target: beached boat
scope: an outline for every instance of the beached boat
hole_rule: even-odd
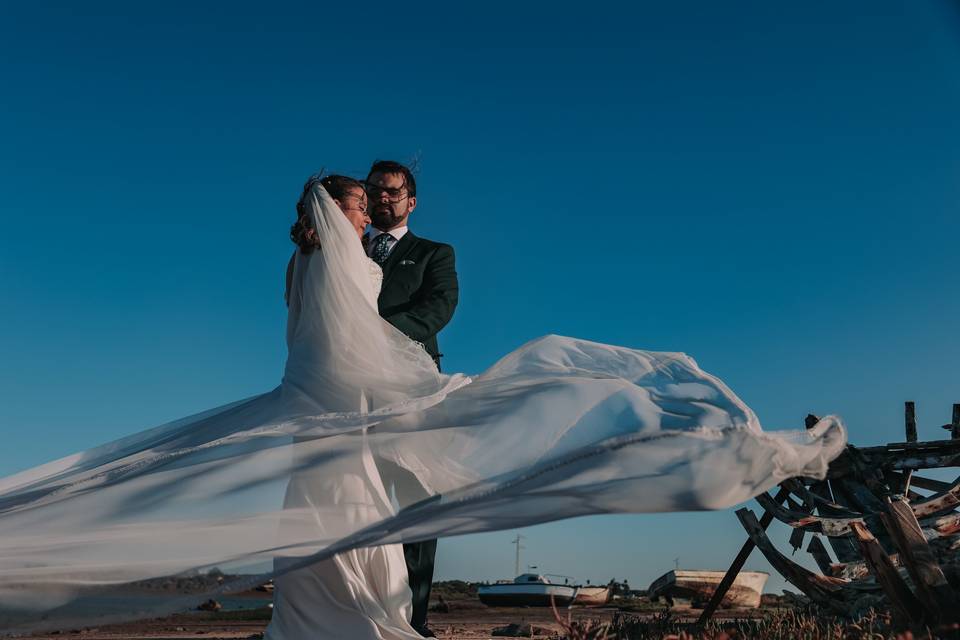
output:
[[[593,606],[601,606],[608,603],[612,594],[612,590],[610,586],[579,586],[574,601],[574,605]]]
[[[524,574],[519,576],[513,582],[500,582],[489,585],[482,585],[478,587],[478,596],[481,602],[489,606],[551,606],[551,597],[557,606],[566,606],[572,603],[577,595],[578,587],[567,585],[552,584],[545,576],[537,574]]]
[[[678,570],[667,572],[651,584],[647,595],[652,599],[661,597],[672,603],[689,603],[694,606],[702,606],[706,604],[726,573],[722,571]],[[760,606],[761,595],[769,574],[762,572],[741,572],[721,602],[721,607],[756,608]]]

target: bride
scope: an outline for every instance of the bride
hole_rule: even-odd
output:
[[[375,305],[382,275],[363,250],[359,236],[364,222],[360,193],[346,180],[312,181],[302,200],[315,250],[298,251],[292,267],[287,334],[288,356],[282,383],[270,392],[155,428],[0,479],[0,628],[14,632],[148,616],[196,605],[197,599],[251,587],[272,577],[277,583],[276,607],[267,636],[274,639],[339,637],[414,640],[401,543],[517,527],[590,514],[716,509],[738,504],[792,476],[820,477],[846,443],[840,419],[828,417],[806,432],[763,432],[755,415],[726,385],[683,354],[643,351],[556,336],[541,337],[511,352],[478,377],[441,374],[425,350],[380,318]],[[217,566],[246,574],[200,594],[156,593],[117,604],[117,586],[151,578],[208,570]],[[425,499],[412,504],[402,502],[397,484],[415,478]]]
[[[388,640],[420,640],[421,634],[411,626],[412,602],[402,544],[393,544],[353,549],[285,574],[282,569],[292,560],[279,557],[275,564],[280,575],[275,581],[274,614],[265,634],[267,640],[306,638],[374,638]],[[308,464],[293,473],[284,502],[284,508],[322,508],[340,512],[338,518],[362,525],[385,519],[394,513],[383,478],[377,469],[370,448],[362,444],[349,448],[352,453],[320,467],[311,468]],[[305,187],[298,211],[306,210],[316,182],[334,201],[361,240],[370,219],[366,212],[366,194],[360,182],[344,176],[332,175],[319,180],[311,179]],[[304,281],[309,268],[298,268],[295,259],[288,274],[288,304],[292,303],[289,328],[295,330],[304,312]],[[314,249],[324,249],[313,225],[297,222],[294,233],[299,241],[301,262],[306,262]],[[363,262],[371,287],[361,289],[366,304],[375,310],[383,278],[381,267],[368,257]],[[342,409],[364,411],[368,409],[364,386],[342,391]],[[325,359],[303,365],[313,373],[330,362]],[[301,468],[300,460],[306,461],[303,448],[295,452],[294,470]],[[316,525],[321,530],[325,525],[325,518],[318,518]],[[349,440],[349,434],[330,437]],[[315,342],[312,333],[307,341]]]

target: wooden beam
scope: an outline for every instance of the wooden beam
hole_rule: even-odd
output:
[[[882,515],[885,524],[899,550],[901,560],[905,565],[923,604],[936,620],[943,622],[950,622],[958,616],[956,599],[934,554],[923,534],[912,509],[904,499],[891,501],[888,507],[888,513]]]
[[[861,559],[856,561],[847,563],[835,563],[831,565],[831,575],[835,577],[856,581],[860,581],[870,577],[871,571],[869,567],[865,561]],[[899,569],[902,565],[898,554],[891,554],[889,557],[894,566]],[[880,589],[879,584],[876,588]]]
[[[752,539],[748,537],[712,595],[710,600],[701,614],[697,624],[703,625],[711,618],[735,580],[755,546]],[[775,517],[770,513],[765,511],[758,525],[764,532],[769,526]],[[789,489],[781,488],[773,499],[778,504],[784,501],[789,494]]]
[[[915,623],[921,622],[923,618],[924,608],[901,577],[896,568],[878,541],[862,522],[851,523],[851,528],[861,548],[862,554],[868,566],[890,601],[903,620]]]
[[[882,478],[866,484],[867,475],[865,473],[856,478],[850,477],[837,479],[831,483],[835,493],[838,497],[838,501],[862,513],[871,513],[883,510],[885,503],[877,496],[893,493]]]
[[[905,424],[906,442],[917,442],[918,437],[917,430],[915,407],[915,402],[909,401],[905,403]]]
[[[861,559],[859,549],[854,541],[849,537],[828,537],[827,540],[836,557],[838,562],[853,562]],[[822,483],[827,488],[823,495],[830,497],[830,504],[822,503],[817,504],[816,511],[818,515],[825,517],[846,517],[858,515],[857,513],[839,504],[836,499],[836,495],[831,486],[833,481],[827,479]],[[815,487],[811,487],[811,492],[815,492]]]
[[[821,516],[832,517],[840,516],[859,517],[860,513],[835,502],[831,499],[828,482],[815,482],[808,488],[796,478],[783,481],[780,485],[789,489],[805,503],[816,508]]]
[[[960,534],[960,514],[956,513],[952,513],[933,520],[928,519],[921,522],[921,528],[928,532],[926,537],[946,538]]]
[[[865,593],[875,592],[877,585],[858,585],[842,579],[816,574],[790,560],[776,549],[764,532],[752,511],[743,507],[735,513],[753,542],[772,566],[787,580],[818,604],[828,609],[849,614],[849,603]]]
[[[863,518],[876,519],[876,524],[880,524],[878,519],[875,515],[854,517],[838,517],[834,518],[818,516],[800,511],[795,511],[782,506],[767,494],[763,493],[755,497],[757,501],[769,514],[788,525],[796,529],[802,529],[813,532],[825,534],[832,537],[853,535],[849,523],[856,522],[863,522]]]
[[[807,550],[812,556],[823,574],[828,576],[832,576],[832,563],[829,553],[818,535],[813,534],[807,548]]]
[[[960,466],[960,439],[908,443],[892,443],[874,447],[858,448],[850,445],[847,450],[831,463],[828,470],[828,478],[833,479],[856,477],[861,471],[863,464],[874,469],[901,471]],[[838,497],[834,495],[835,499],[839,501]]]
[[[870,456],[878,453],[904,451],[907,450],[916,451],[923,450],[940,449],[944,447],[955,447],[960,446],[960,443],[955,442],[950,439],[943,439],[941,440],[930,440],[914,442],[894,442],[868,447],[857,447],[854,445],[848,445],[855,448],[859,454]]]
[[[789,540],[789,543],[795,552],[802,547],[806,532],[800,528],[795,528],[791,533]]]
[[[913,470],[908,470],[904,472],[889,471],[884,474],[885,479],[890,488],[899,493],[906,496],[910,501],[919,501],[923,500],[927,497],[911,490],[913,475]]]
[[[911,503],[910,507],[917,518],[927,518],[942,513],[948,512],[953,510],[960,505],[960,477],[955,482],[951,484],[947,490],[916,502]]]
[[[951,439],[960,439],[960,403],[953,404],[951,426]]]
[[[949,491],[954,484],[915,475],[912,478],[912,485],[918,488],[938,492]]]

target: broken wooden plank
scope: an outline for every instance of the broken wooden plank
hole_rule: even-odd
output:
[[[814,533],[807,547],[807,552],[811,554],[823,574],[827,576],[833,576],[832,563],[829,553],[819,536]]]
[[[887,483],[894,491],[906,496],[910,501],[920,501],[926,499],[927,497],[916,492],[911,489],[914,470],[909,470],[902,472],[890,471],[883,473]]]
[[[931,517],[938,514],[951,511],[960,505],[960,477],[949,488],[942,492],[919,501],[910,503],[910,507],[917,518],[924,518]]]
[[[881,527],[883,524],[878,513],[868,514],[858,518],[837,517],[833,518],[814,515],[800,511],[792,510],[777,503],[766,493],[758,495],[755,499],[767,512],[777,519],[793,528],[826,535],[832,538],[855,535],[850,525],[856,522],[865,524],[869,527]],[[949,536],[960,533],[960,513],[951,512],[939,517],[925,517],[920,522],[921,528],[926,532],[928,538]],[[943,510],[939,501],[925,507],[921,505],[920,512],[935,515]],[[916,516],[919,510],[910,505]],[[941,497],[946,501],[946,495]]]
[[[791,533],[789,540],[789,543],[795,552],[802,547],[805,535],[806,532],[801,528],[795,528]]]
[[[832,480],[825,480],[822,484],[826,486],[826,496],[830,497],[832,501],[828,503],[817,503],[816,508],[817,515],[830,518],[843,517],[856,517],[858,513],[836,502],[832,488]],[[859,549],[856,544],[850,537],[828,537],[827,541],[839,562],[852,562],[860,559]],[[812,494],[815,487],[811,487]]]
[[[851,524],[852,531],[861,548],[862,553],[867,565],[886,594],[891,603],[904,620],[916,623],[922,621],[925,611],[923,606],[900,576],[896,568],[879,542],[862,522],[856,522]]]
[[[868,588],[857,588],[850,582],[836,578],[818,575],[791,561],[777,550],[766,535],[755,515],[750,509],[742,508],[735,513],[753,542],[772,566],[788,581],[821,606],[844,613],[849,613],[848,595],[844,591],[844,587],[854,587],[850,594],[868,592],[872,590]]]
[[[915,402],[909,401],[905,403],[905,426],[906,442],[916,442],[918,438],[917,429],[915,407]]]
[[[851,536],[831,537],[827,536],[827,540],[836,557],[838,562],[845,563],[853,562],[861,560],[859,548]]]
[[[935,519],[929,519],[921,521],[921,528],[925,532],[925,536],[928,540],[937,537],[947,537],[960,534],[960,514],[956,513],[952,513]]]
[[[908,443],[890,443],[882,446],[860,448],[850,445],[844,453],[830,464],[827,475],[830,479],[846,477],[852,475],[856,476],[863,463],[872,468],[887,470],[927,469],[960,466],[960,439]]]
[[[866,579],[872,575],[869,567],[865,561],[861,559],[856,561],[845,563],[833,563],[830,567],[830,575],[836,577],[854,581],[858,581]],[[903,566],[897,553],[888,556],[894,566],[899,569]]]
[[[757,501],[768,513],[772,513],[775,518],[796,529],[802,529],[818,533],[823,533],[831,537],[853,535],[850,526],[851,522],[863,522],[864,517],[846,518],[831,518],[813,515],[805,512],[792,510],[778,504],[765,492],[755,497]]]
[[[956,600],[943,572],[932,551],[909,504],[905,500],[901,499],[890,502],[888,514],[883,514],[882,518],[900,552],[900,557],[907,569],[924,605],[940,623],[950,621],[958,615]]]
[[[748,537],[717,587],[700,616],[698,624],[705,624],[712,616],[733,584],[755,546],[752,539]],[[773,521],[774,516],[766,511],[757,525],[765,531]],[[782,487],[773,499],[778,504],[784,500],[789,494],[789,490]]]
[[[878,464],[871,457],[864,454],[862,450],[849,445],[846,450],[830,466],[831,470],[836,465],[847,468],[847,473],[841,477],[829,475],[835,501],[862,512],[879,511],[884,509],[883,497],[893,494],[883,475],[887,468]]]
[[[860,517],[860,513],[854,510],[834,502],[830,496],[828,483],[814,483],[809,489],[797,479],[793,478],[782,482],[780,486],[788,488],[806,504],[811,505],[819,511],[828,510],[830,513],[820,513],[820,515],[831,517],[841,516],[846,517]],[[821,490],[815,493],[815,488]]]
[[[879,512],[884,509],[884,503],[879,495],[889,495],[893,493],[882,479],[874,481],[868,485],[863,482],[867,479],[865,474],[856,479],[849,477],[836,479],[831,483],[839,503],[844,505],[861,513]]]
[[[949,490],[953,484],[920,476],[914,475],[912,481],[913,486],[922,489],[939,492],[943,492]]]

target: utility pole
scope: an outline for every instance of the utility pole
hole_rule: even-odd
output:
[[[524,548],[521,543],[521,540],[526,538],[518,533],[516,538],[510,543],[516,545],[515,568],[514,577],[519,576],[520,574],[520,551]]]

